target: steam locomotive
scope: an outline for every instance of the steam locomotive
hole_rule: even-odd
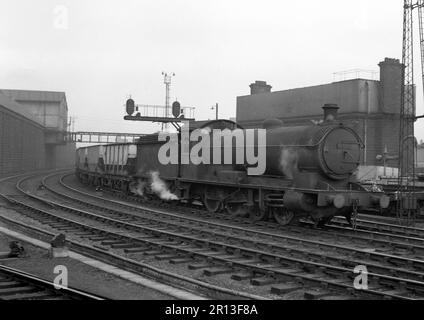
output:
[[[249,174],[251,163],[224,164],[194,163],[182,163],[183,144],[188,143],[188,152],[193,151],[197,141],[185,141],[181,130],[175,134],[179,150],[178,163],[163,164],[158,156],[165,144],[171,140],[160,139],[160,134],[154,134],[141,137],[135,145],[126,143],[78,148],[76,158],[76,175],[83,182],[105,188],[110,188],[146,197],[157,196],[165,200],[176,200],[188,202],[201,202],[209,212],[214,213],[224,211],[231,216],[250,216],[254,221],[266,220],[274,217],[279,224],[286,225],[294,222],[301,217],[308,216],[317,224],[326,224],[335,216],[344,216],[351,222],[352,213],[361,208],[372,208],[381,209],[389,207],[389,198],[382,191],[370,192],[363,188],[355,179],[355,172],[359,166],[362,143],[357,133],[337,120],[338,105],[324,105],[324,119],[318,123],[305,126],[284,126],[280,120],[268,120],[263,123],[263,130],[266,134],[266,146],[261,146],[258,136],[250,142],[243,141],[245,148],[249,142],[259,151],[260,147],[265,153],[266,165],[264,173],[260,175]],[[190,122],[190,130],[201,130],[203,135],[210,135],[217,130],[223,130],[231,133],[248,131],[229,119],[204,122]],[[218,153],[217,158],[222,157],[225,152],[224,148],[214,143],[209,146],[211,154]],[[231,156],[236,157],[239,147],[233,147]]]

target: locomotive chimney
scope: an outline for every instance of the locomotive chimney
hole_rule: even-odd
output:
[[[337,104],[325,104],[322,108],[324,111],[324,122],[328,122],[337,120],[337,117],[339,108]]]

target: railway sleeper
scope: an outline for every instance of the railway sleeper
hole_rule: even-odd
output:
[[[231,276],[231,280],[232,279],[236,281],[241,281],[251,279],[256,276],[251,272],[246,271],[242,271],[237,273],[236,273]]]
[[[291,282],[288,283],[280,284],[273,285],[270,290],[270,293],[273,294],[278,295],[282,295],[296,291],[303,288],[301,285]]]
[[[228,274],[234,272],[234,270],[235,269],[224,266],[218,266],[216,267],[208,268],[204,270],[203,269],[203,274],[207,276],[214,276],[224,274]]]
[[[211,262],[201,261],[203,262],[199,262],[193,263],[188,265],[188,269],[193,270],[205,269],[206,268],[213,267],[213,264]]]
[[[250,280],[250,284],[254,286],[264,286],[274,284],[276,284],[282,281],[274,278],[264,277],[266,278],[255,278]]]

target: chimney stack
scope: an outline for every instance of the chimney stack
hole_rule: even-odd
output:
[[[325,104],[322,108],[324,111],[324,122],[328,122],[337,120],[338,110],[340,109],[337,104]]]
[[[380,71],[380,87],[381,91],[380,96],[380,104],[381,112],[399,114],[400,110],[401,99],[402,81],[402,74],[403,66],[398,59],[385,58],[384,61],[379,63]]]
[[[253,83],[250,85],[251,91],[251,95],[259,94],[264,93],[270,93],[272,88],[273,87],[269,85],[265,82],[267,81],[255,81],[255,83]]]

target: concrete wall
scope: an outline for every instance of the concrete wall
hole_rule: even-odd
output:
[[[45,166],[45,156],[44,129],[35,123],[11,111],[0,105],[0,176],[9,175],[15,173],[43,169]]]
[[[54,168],[61,168],[72,167],[75,165],[75,161],[76,143],[68,143],[64,145],[59,145],[55,146],[54,151],[54,160],[53,164]]]
[[[0,90],[0,176],[4,176],[22,172],[45,169],[71,167],[74,165],[75,153],[75,143],[64,143],[63,132],[66,128],[67,110],[66,100],[64,93],[17,90]]]

